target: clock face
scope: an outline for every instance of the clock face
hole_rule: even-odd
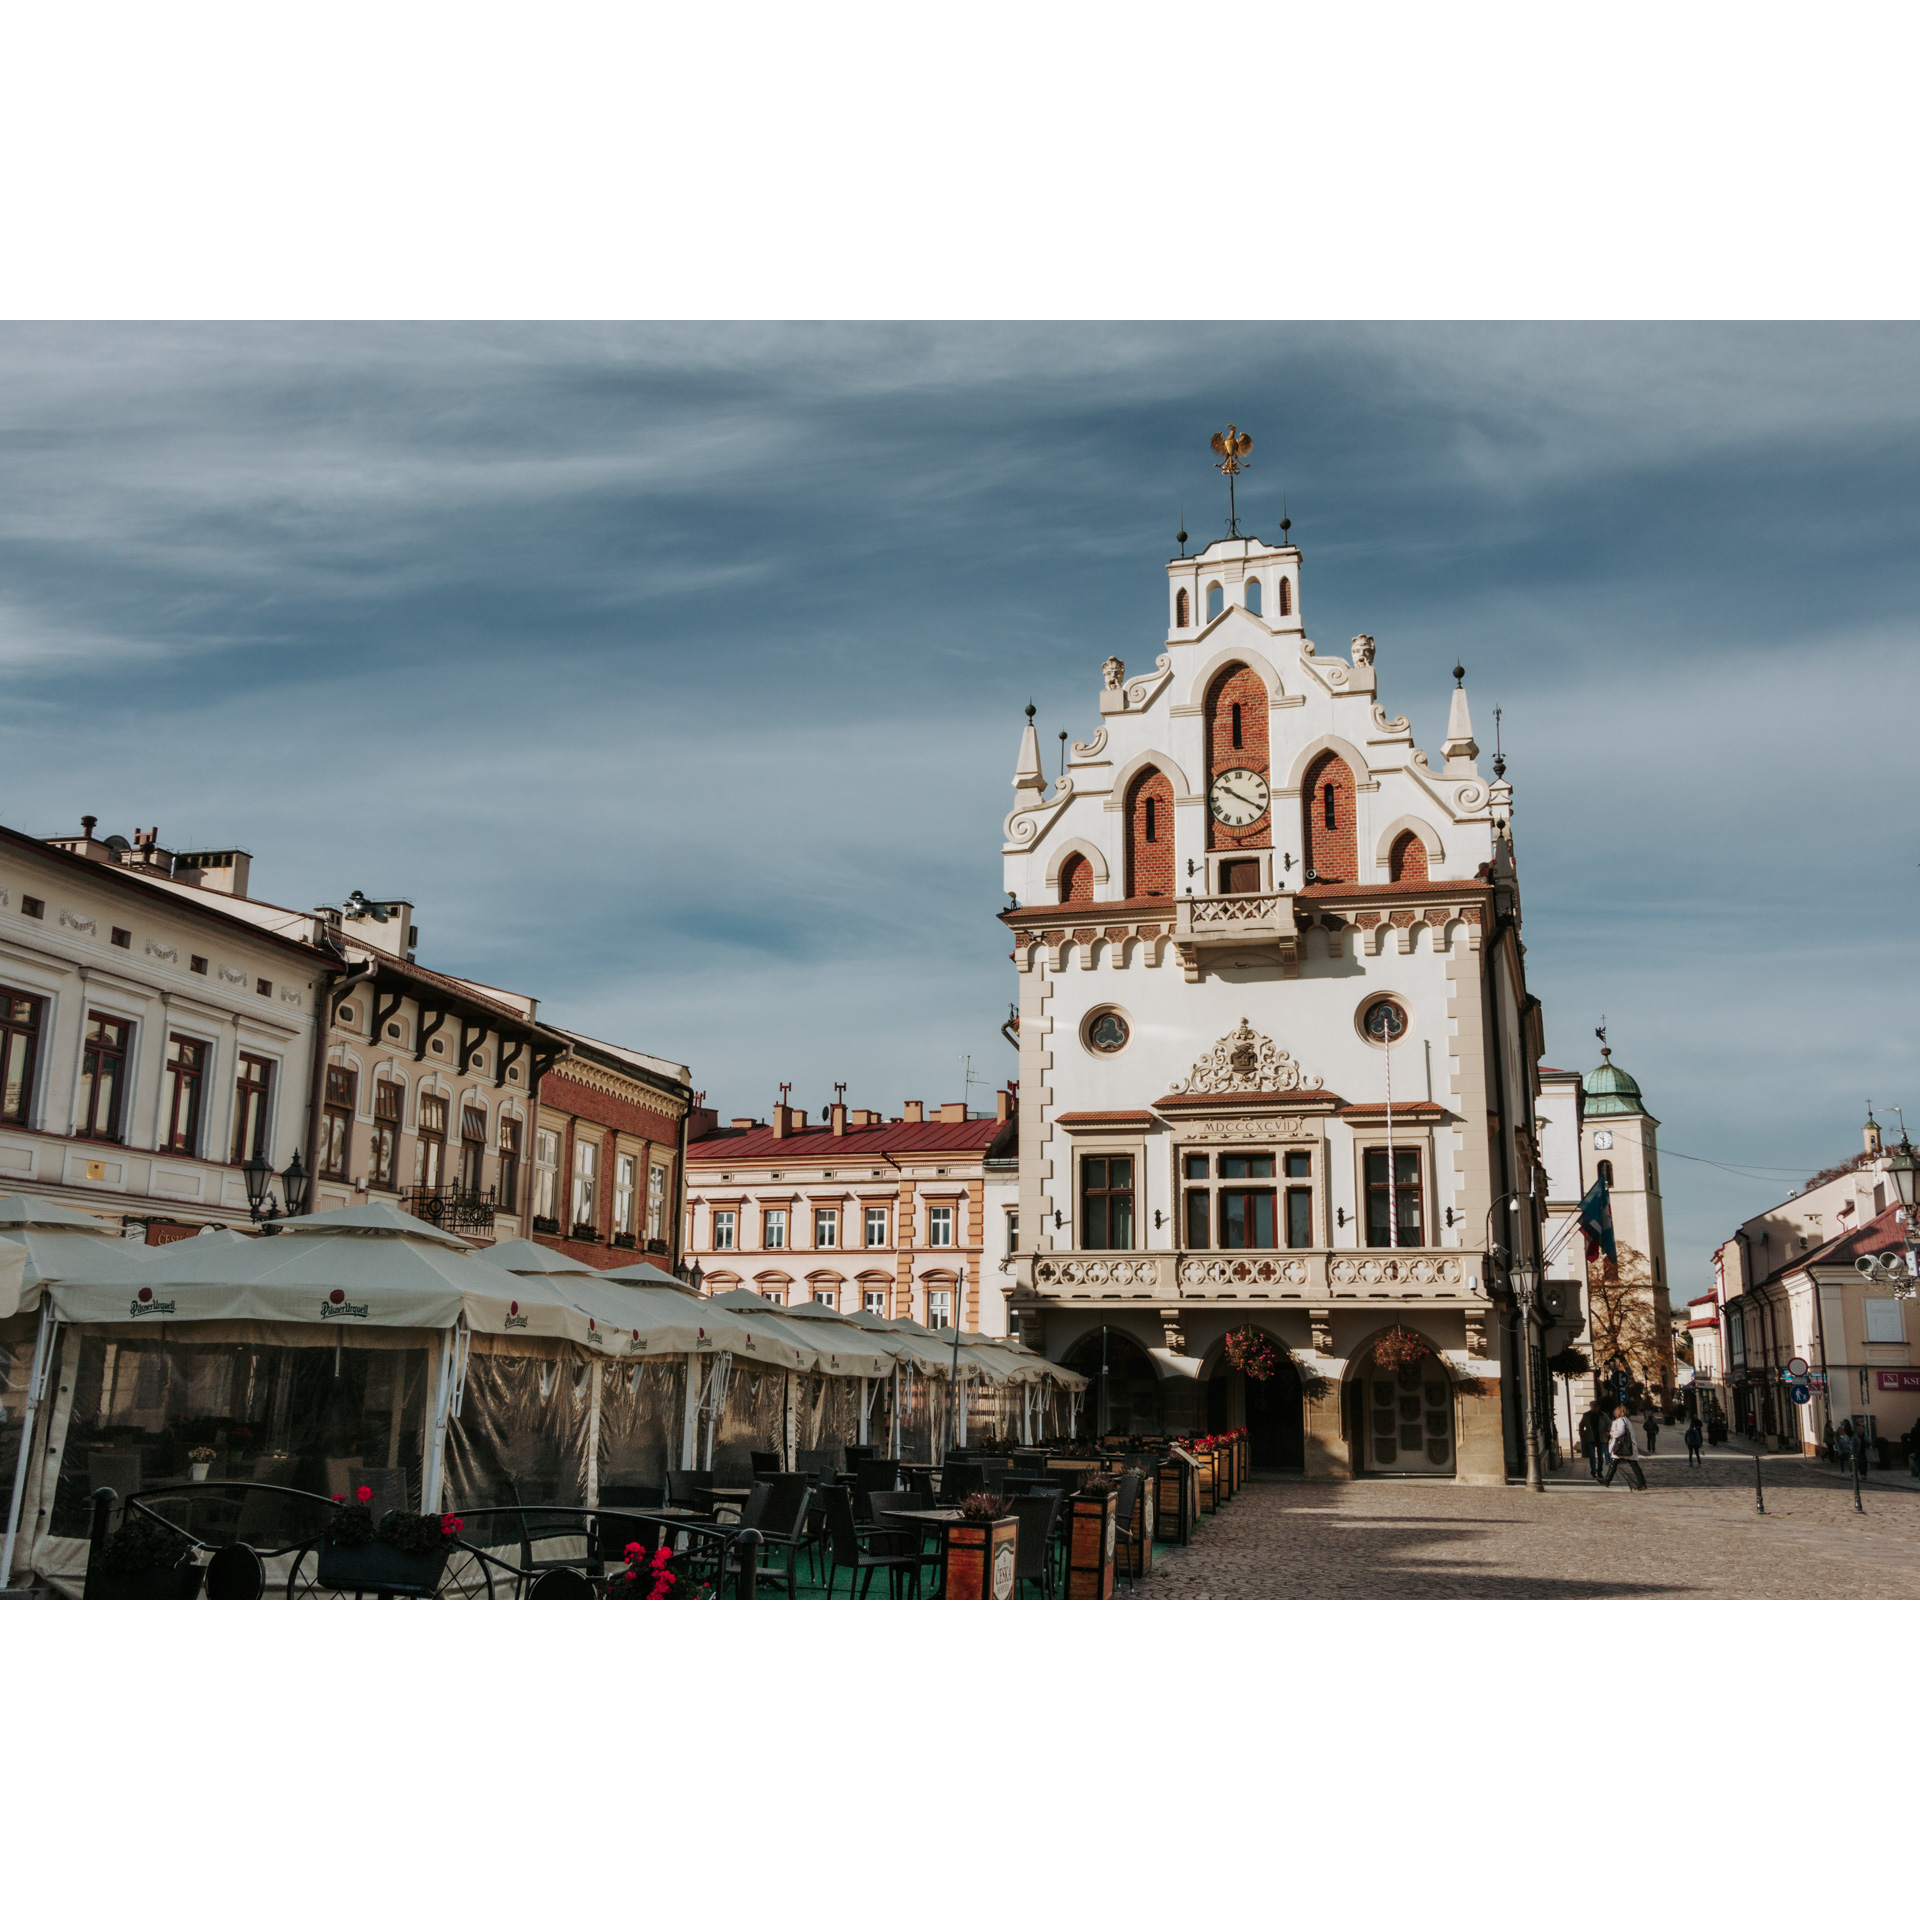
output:
[[[1612,1132],[1608,1130],[1602,1130],[1595,1133],[1593,1137],[1593,1143],[1596,1149],[1603,1151],[1610,1150],[1614,1144]]]
[[[1227,827],[1238,828],[1250,825],[1266,811],[1269,803],[1269,790],[1267,780],[1254,769],[1241,768],[1226,771],[1215,777],[1210,790],[1210,806],[1214,817]]]

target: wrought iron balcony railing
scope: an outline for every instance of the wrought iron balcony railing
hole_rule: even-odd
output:
[[[402,1196],[407,1209],[417,1217],[446,1231],[479,1234],[493,1232],[496,1210],[495,1189],[471,1190],[456,1186],[425,1187],[417,1186],[404,1189]]]

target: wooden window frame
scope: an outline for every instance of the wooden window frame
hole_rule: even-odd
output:
[[[511,1215],[518,1212],[518,1191],[523,1133],[521,1120],[516,1116],[501,1115],[498,1124],[498,1202],[500,1209]]]
[[[344,1181],[350,1180],[353,1121],[357,1106],[358,1073],[356,1069],[330,1064],[325,1069],[319,1161],[315,1177]]]
[[[1386,1193],[1386,1183],[1375,1183],[1372,1178],[1372,1156],[1387,1154],[1385,1138],[1365,1142],[1360,1149],[1361,1226],[1365,1245],[1370,1249],[1386,1248],[1390,1251],[1426,1246],[1426,1198],[1429,1188],[1426,1163],[1426,1142],[1417,1138],[1409,1143],[1396,1139],[1393,1145],[1394,1160],[1391,1205],[1395,1206],[1393,1224],[1398,1237],[1374,1239],[1374,1201],[1376,1192]],[[1415,1211],[1415,1235],[1410,1239],[1399,1228],[1399,1200],[1411,1188]],[[1410,1182],[1400,1179],[1401,1156],[1412,1156],[1414,1176]]]
[[[812,1208],[813,1239],[812,1245],[815,1250],[839,1250],[838,1233],[841,1209],[837,1206],[828,1207],[816,1206]],[[828,1237],[821,1237],[824,1229]]]
[[[0,1055],[0,1124],[27,1127],[31,1124],[47,999],[5,988],[0,993]],[[19,1089],[10,1111],[6,1091],[9,1086]]]
[[[786,1205],[762,1209],[762,1250],[787,1251],[790,1237],[789,1209]],[[777,1230],[778,1238],[773,1237]]]
[[[863,1208],[863,1245],[870,1249],[884,1249],[890,1245],[891,1209],[887,1207],[874,1207],[868,1206]],[[880,1229],[880,1237],[875,1239],[873,1229],[877,1219]]]
[[[1139,1156],[1132,1151],[1103,1149],[1078,1155],[1075,1168],[1076,1243],[1084,1251],[1133,1251],[1138,1232]],[[1123,1196],[1126,1204],[1126,1230],[1124,1244],[1114,1245],[1113,1206]],[[1118,1162],[1129,1169],[1125,1185],[1112,1185],[1111,1167]],[[1089,1237],[1094,1217],[1089,1209],[1097,1203],[1100,1208],[1100,1240]],[[1089,1186],[1089,1170],[1097,1165],[1104,1169],[1100,1187]]]
[[[75,1137],[121,1142],[120,1126],[125,1106],[126,1071],[132,1050],[133,1021],[127,1017],[89,1010],[83,1025],[83,1049],[80,1099],[85,1103],[85,1123],[75,1128]],[[107,1112],[103,1119],[100,1113],[100,1080],[97,1062],[105,1059],[116,1062]],[[92,1030],[96,1025],[103,1030],[111,1026],[119,1031],[115,1044],[95,1037]]]
[[[928,1234],[927,1245],[931,1248],[952,1249],[956,1244],[958,1208],[950,1202],[928,1205]],[[939,1235],[943,1226],[946,1236],[943,1240]]]
[[[237,1058],[235,1070],[235,1098],[231,1144],[233,1149],[231,1164],[244,1165],[256,1155],[266,1156],[271,1126],[271,1106],[276,1064],[270,1057],[242,1052]],[[257,1080],[249,1074],[254,1067],[263,1070]]]
[[[406,1088],[403,1082],[391,1079],[375,1081],[369,1176],[369,1185],[382,1191],[398,1191],[400,1139],[404,1123]]]
[[[188,1035],[168,1034],[164,1072],[167,1080],[167,1117],[162,1152],[197,1158],[205,1119],[205,1092],[211,1042]],[[192,1050],[192,1060],[176,1056],[176,1049]],[[188,1110],[186,1125],[182,1125],[183,1097]]]
[[[739,1208],[713,1208],[710,1214],[710,1250],[731,1252],[738,1251]],[[726,1238],[722,1239],[723,1223]]]

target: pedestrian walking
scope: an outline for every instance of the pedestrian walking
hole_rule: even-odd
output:
[[[1632,1424],[1625,1405],[1616,1408],[1616,1416],[1610,1429],[1608,1448],[1610,1460],[1604,1483],[1610,1487],[1617,1471],[1624,1465],[1627,1470],[1630,1483],[1635,1490],[1646,1491],[1647,1484],[1643,1472],[1635,1458]]]
[[[1703,1463],[1702,1447],[1703,1435],[1699,1420],[1696,1416],[1685,1429],[1684,1437],[1690,1465],[1699,1466]]]
[[[1657,1451],[1658,1421],[1656,1413],[1650,1406],[1645,1415],[1643,1425],[1646,1441],[1646,1451],[1650,1456]]]
[[[1908,1463],[1910,1475],[1920,1478],[1920,1419],[1916,1419],[1915,1424],[1904,1437],[1907,1451]]]
[[[1595,1405],[1588,1409],[1582,1424],[1582,1438],[1591,1476],[1597,1481],[1603,1477],[1606,1465],[1606,1425],[1602,1409]]]

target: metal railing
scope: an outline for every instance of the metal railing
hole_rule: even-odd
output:
[[[495,1189],[471,1190],[455,1185],[433,1187],[415,1186],[402,1190],[403,1205],[416,1217],[447,1231],[477,1233],[493,1231],[496,1211]]]

